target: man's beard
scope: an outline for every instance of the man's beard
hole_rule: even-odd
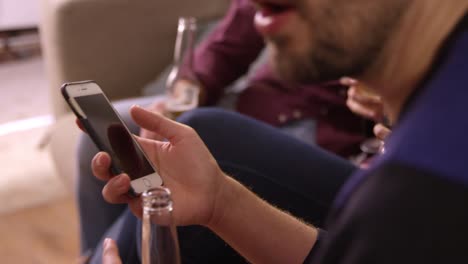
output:
[[[378,52],[378,49],[369,49],[366,53],[359,56],[355,54],[350,55],[346,50],[331,46],[329,43],[323,43],[323,46],[309,48],[305,54],[296,54],[282,49],[281,42],[276,42],[272,56],[273,64],[276,71],[283,79],[293,82],[306,84],[331,81],[336,80],[344,76],[359,76],[371,64],[373,59]]]
[[[370,68],[379,55],[391,35],[390,32],[395,29],[404,8],[408,3],[404,0],[397,2],[388,2],[388,6],[378,6],[371,15],[361,10],[352,12],[345,9],[331,17],[329,12],[315,13],[309,16],[305,13],[300,14],[308,25],[311,35],[305,36],[310,39],[303,39],[302,45],[298,45],[298,39],[292,39],[285,36],[267,40],[272,51],[273,66],[281,77],[290,81],[302,83],[315,83],[336,80],[344,76],[357,77],[361,76],[366,70]],[[335,5],[328,5],[330,9],[336,11]],[[339,21],[343,18],[340,23],[332,23],[328,21]],[[306,6],[299,9],[305,12]],[[301,46],[301,50],[295,46]]]

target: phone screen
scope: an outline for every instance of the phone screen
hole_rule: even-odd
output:
[[[76,97],[74,98],[86,116],[90,126],[93,130],[93,135],[100,138],[102,150],[108,152],[111,156],[115,166],[119,169],[128,174],[131,179],[134,180],[146,176],[155,172],[153,168],[147,160],[140,148],[114,111],[114,110],[109,104],[104,95],[100,94],[95,94]]]

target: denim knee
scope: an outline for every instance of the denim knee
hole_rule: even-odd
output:
[[[219,108],[211,107],[206,107],[204,108],[198,108],[191,111],[187,112],[180,116],[177,120],[179,122],[187,125],[193,128],[199,135],[204,141],[221,129],[227,129],[226,125],[229,126],[229,122],[225,121],[233,119],[233,112],[224,110]]]

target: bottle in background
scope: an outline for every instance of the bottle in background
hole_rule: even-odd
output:
[[[148,190],[142,194],[143,204],[142,242],[142,264],[181,264],[179,247],[176,227],[173,221],[172,214],[172,201],[170,191],[166,188],[159,187]]]
[[[166,110],[170,118],[174,119],[184,112],[196,108],[199,104],[200,85],[194,73],[193,68],[194,50],[197,28],[197,22],[195,18],[191,17],[181,17],[178,22],[177,35],[174,54],[174,65],[167,79],[166,84],[167,94],[168,98],[166,104]]]

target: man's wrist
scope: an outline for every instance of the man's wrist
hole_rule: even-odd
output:
[[[238,182],[233,179],[227,175],[223,173],[224,178],[220,188],[219,189],[215,199],[214,209],[211,217],[206,226],[212,230],[216,229],[223,220],[224,219],[229,216],[229,212],[232,206],[242,195],[242,190],[244,187]]]
[[[213,216],[206,226],[214,232],[241,254],[252,262],[267,263],[300,263],[305,259],[316,242],[318,232],[316,228],[312,227],[292,216],[270,205],[241,184],[233,179],[226,176],[226,185],[219,191]],[[284,248],[282,252],[275,252],[275,254],[265,254],[265,252],[270,252],[280,247]],[[271,239],[271,230],[275,230],[275,238]],[[288,241],[288,245],[283,245],[284,241]]]

